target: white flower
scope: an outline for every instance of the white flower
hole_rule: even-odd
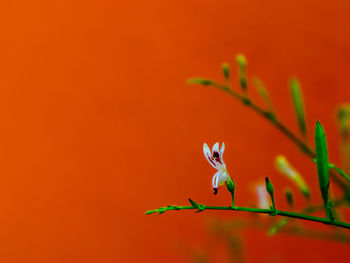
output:
[[[226,170],[226,165],[223,160],[223,154],[225,147],[224,142],[222,145],[221,149],[219,149],[219,143],[215,143],[211,151],[206,143],[204,143],[203,147],[203,151],[204,155],[208,161],[217,171],[214,175],[212,180],[213,190],[216,195],[218,191],[218,187],[224,184],[225,182],[229,177],[229,176]]]

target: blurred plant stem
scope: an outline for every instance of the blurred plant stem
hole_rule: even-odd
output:
[[[287,226],[280,230],[279,229],[279,233],[287,234],[290,235],[294,235],[307,238],[322,239],[329,241],[345,243],[350,243],[350,237],[344,233],[327,233],[315,230],[307,229],[303,228],[302,225],[294,225],[292,226]],[[236,234],[237,230],[249,227],[257,229],[265,229],[270,226],[271,227],[270,223],[264,222],[255,218],[250,218],[250,220],[244,219],[246,220],[239,219],[223,221],[224,220],[212,220],[211,224],[214,225],[220,224],[225,226],[226,231],[232,231]]]

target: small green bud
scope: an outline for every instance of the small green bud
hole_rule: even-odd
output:
[[[238,68],[239,78],[240,85],[243,91],[246,92],[247,88],[246,70],[246,66],[247,64],[245,56],[241,54],[239,54],[236,56],[236,60],[238,64]]]
[[[272,204],[272,208],[273,212],[269,215],[276,215],[276,207],[274,197],[274,193],[273,195],[274,190],[272,185],[268,178],[269,177],[265,177],[266,187],[267,191],[269,194],[271,198]]]
[[[268,177],[265,177],[266,186],[267,192],[271,195],[273,195],[274,190],[272,185]]]
[[[290,189],[286,189],[285,192],[286,199],[288,203],[292,208],[294,204],[294,203],[292,191]]]
[[[243,78],[240,78],[240,84],[243,91],[246,91],[247,89],[247,81],[245,77],[241,77]]]
[[[247,62],[246,61],[246,57],[242,54],[237,54],[236,59],[236,60],[238,64],[241,69],[245,70]]]
[[[222,71],[225,79],[228,81],[230,77],[230,71],[229,64],[227,63],[223,63],[222,66]]]
[[[214,82],[212,80],[200,78],[191,78],[187,80],[187,84],[191,84],[189,85],[193,84],[208,85],[212,85]]]
[[[226,180],[226,186],[229,192],[232,194],[235,192],[235,184],[231,177],[228,177],[230,178]]]

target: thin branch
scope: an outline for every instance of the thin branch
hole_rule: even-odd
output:
[[[318,211],[324,210],[324,204],[317,204],[319,205],[314,205],[308,206],[300,211],[302,213],[310,214]],[[276,229],[274,231],[276,232],[278,228],[278,230],[283,227],[284,228],[288,223],[288,222],[293,220],[295,218],[284,218],[274,224],[270,227],[270,232],[272,229]],[[342,205],[349,206],[349,202],[345,199],[338,199],[332,201],[332,205],[333,207],[337,207]]]
[[[301,214],[297,213],[280,210],[255,208],[243,207],[219,206],[207,206],[202,204],[200,205],[201,209],[198,211],[198,207],[190,206],[178,206],[174,205],[166,207],[162,207],[158,209],[152,210],[147,211],[146,214],[149,215],[157,212],[161,214],[169,210],[196,210],[199,212],[206,210],[225,210],[236,211],[249,212],[263,214],[268,214],[272,216],[283,216],[291,218],[295,218],[303,220],[311,221],[326,224],[335,226],[343,228],[350,229],[350,224],[341,221],[331,220],[327,218],[318,217],[314,216]]]

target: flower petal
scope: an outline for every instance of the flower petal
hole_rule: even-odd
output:
[[[207,144],[205,142],[203,145],[203,151],[204,155],[209,163],[216,169],[217,169],[217,166],[215,161],[213,157],[212,156],[211,152]]]
[[[220,172],[216,172],[213,177],[212,180],[213,189],[214,188],[218,188],[219,180]]]
[[[225,171],[224,173],[220,173],[218,176],[218,181],[220,186],[223,185],[228,178],[227,174]]]
[[[223,141],[222,146],[220,150],[220,158],[223,159],[222,157],[223,155],[224,149],[225,151],[225,145]]]
[[[219,152],[219,143],[217,143],[219,142],[215,143],[212,149],[212,153],[214,156],[214,152],[220,153]]]

